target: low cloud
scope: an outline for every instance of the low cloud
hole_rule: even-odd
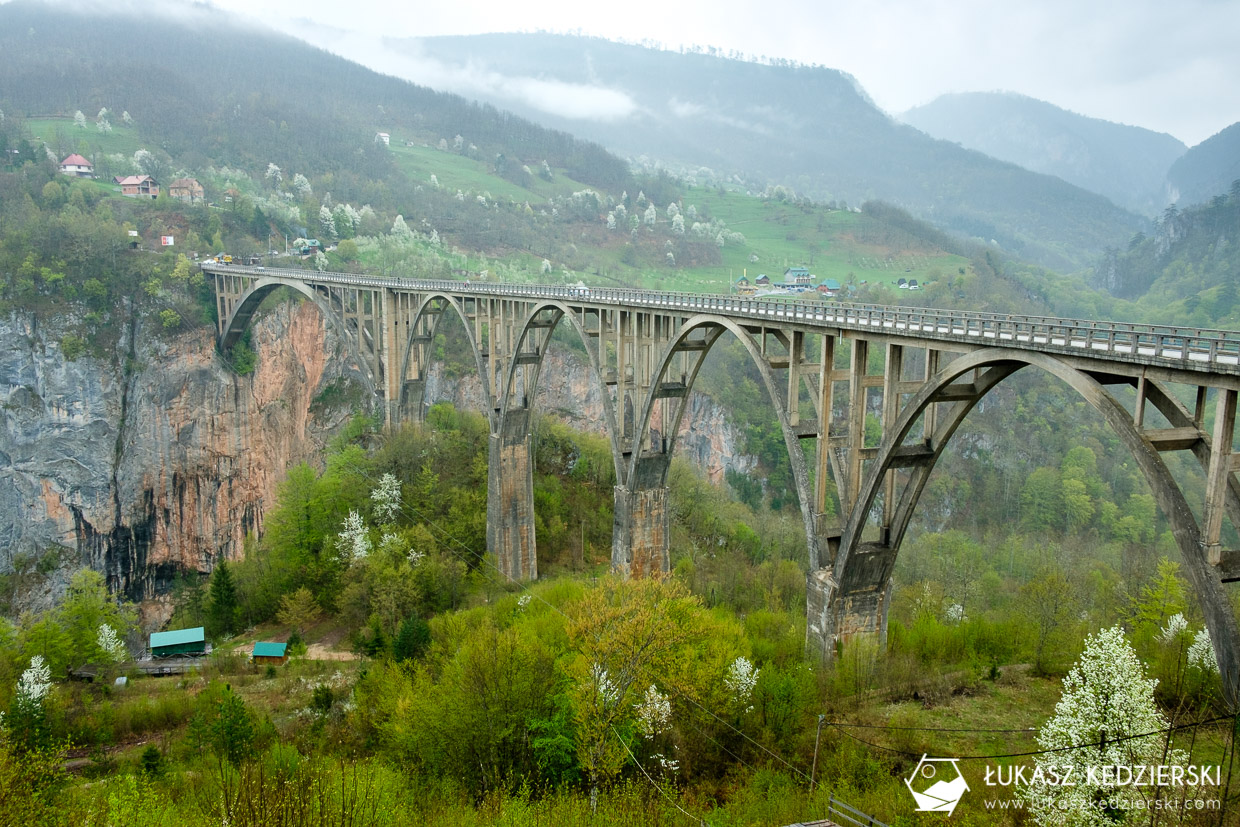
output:
[[[612,122],[628,118],[640,109],[635,100],[625,92],[594,84],[569,82],[524,76],[508,76],[475,61],[459,64],[450,64],[423,54],[414,43],[381,38],[360,32],[335,30],[325,31],[309,28],[298,34],[315,45],[378,71],[438,90],[501,103],[505,101],[518,102],[545,113],[571,119]]]

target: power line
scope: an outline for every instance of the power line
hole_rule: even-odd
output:
[[[1005,754],[959,756],[954,760],[981,760],[1018,757],[1023,757],[1072,751],[1097,747],[1104,747],[1111,744],[1168,733],[1180,730],[1204,726],[1231,719],[1228,715],[1207,720],[1165,728],[1165,729],[1085,744],[1056,748]],[[861,739],[841,729],[842,734],[870,747],[892,753],[917,758],[923,757],[918,754],[883,746]]]
[[[686,810],[675,800],[656,782],[652,778],[635,756],[624,739],[620,737],[613,727],[608,726],[610,730],[624,748],[626,752],[651,785],[678,810],[686,816],[704,826],[706,824],[705,820],[694,815]]]
[[[1037,732],[1035,727],[1008,729],[979,729],[959,728],[913,727],[882,725],[853,724],[842,722],[828,722],[833,726],[844,728],[880,729],[895,731],[920,731],[943,732],[978,733],[1028,733]]]

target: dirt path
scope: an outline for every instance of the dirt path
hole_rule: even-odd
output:
[[[328,649],[323,643],[315,643],[308,646],[306,655],[307,659],[325,661],[351,661],[357,659],[357,655],[351,652],[339,651]]]

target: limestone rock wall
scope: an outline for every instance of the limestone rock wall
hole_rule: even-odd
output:
[[[0,321],[0,571],[12,570],[18,558],[60,549],[64,573],[84,564],[105,573],[110,586],[136,601],[150,600],[166,592],[179,569],[209,571],[217,559],[239,557],[247,534],[260,529],[265,509],[287,469],[300,461],[317,461],[325,440],[349,415],[348,411],[320,411],[311,403],[323,385],[349,373],[342,351],[312,304],[281,304],[256,322],[252,337],[259,359],[254,373],[243,377],[233,374],[215,352],[212,331],[203,328],[169,339],[139,320],[125,329],[115,358],[66,360],[58,345],[64,331],[19,314]],[[53,600],[65,578],[51,577],[33,602]]]
[[[218,559],[240,557],[247,534],[258,532],[287,469],[300,462],[319,463],[324,442],[351,416],[351,410],[322,409],[314,400],[324,387],[342,378],[361,383],[342,346],[311,303],[281,303],[256,320],[251,338],[259,360],[252,375],[236,376],[215,352],[213,331],[201,328],[171,338],[141,320],[126,326],[113,356],[66,359],[59,344],[73,320],[45,324],[27,313],[0,319],[0,574],[56,551],[59,569],[31,585],[25,606],[48,605],[59,596],[71,571],[85,564],[104,573],[110,586],[135,601],[145,601],[144,614],[154,620],[167,611],[165,596],[180,570],[209,571]],[[727,469],[749,472],[757,463],[739,452],[741,436],[712,398],[694,393],[676,447],[719,483]],[[551,351],[542,373],[536,406],[583,430],[604,433],[601,398],[583,360],[563,351]],[[429,378],[427,401],[451,401],[463,408],[482,410],[481,387],[476,375],[447,379],[440,369]]]

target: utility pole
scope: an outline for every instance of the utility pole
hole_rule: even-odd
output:
[[[813,759],[813,763],[811,771],[809,793],[812,799],[816,776],[816,767],[819,748],[819,743],[821,731],[825,718],[825,714],[819,714],[815,740],[815,747]]]

